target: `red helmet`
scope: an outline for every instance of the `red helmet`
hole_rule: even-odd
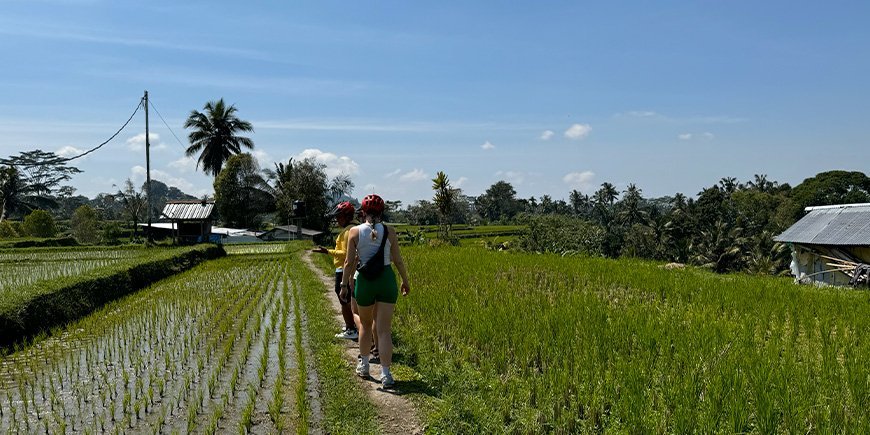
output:
[[[331,217],[346,216],[351,218],[354,216],[355,210],[354,206],[349,202],[345,201],[337,204],[330,214]]]
[[[363,198],[361,205],[361,209],[368,214],[377,215],[381,215],[385,208],[385,204],[382,198],[375,194],[370,194]]]

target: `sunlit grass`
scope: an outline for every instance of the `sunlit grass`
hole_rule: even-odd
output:
[[[470,248],[404,248],[414,286],[412,295],[399,301],[396,317],[397,346],[404,354],[400,362],[416,369],[437,400],[431,401],[430,430],[447,433],[544,432],[596,432],[601,430],[638,433],[729,432],[865,432],[868,424],[868,372],[863,363],[870,357],[870,344],[861,337],[870,325],[870,296],[865,292],[798,287],[783,279],[716,275],[698,270],[670,271],[642,261],[572,258],[544,255],[502,253]]]

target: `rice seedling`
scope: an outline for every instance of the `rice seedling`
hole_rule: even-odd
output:
[[[279,321],[284,314],[277,282],[286,279],[284,266],[276,260],[242,258],[213,261],[107,305],[98,311],[39,341],[37,346],[23,347],[0,359],[0,399],[0,431],[34,431],[59,432],[62,423],[65,430],[117,433],[129,431],[178,432],[193,430],[218,431],[223,422],[244,420],[240,414],[252,407],[261,395],[264,403],[275,398],[268,368],[278,352],[272,351]],[[241,381],[247,393],[237,406],[235,391]],[[253,421],[248,417],[244,426],[251,430]],[[288,340],[286,331],[282,333],[284,344]]]

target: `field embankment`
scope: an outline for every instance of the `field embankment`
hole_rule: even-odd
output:
[[[695,269],[668,271],[650,262],[495,252],[469,248],[427,248],[403,247],[413,283],[411,295],[398,301],[396,319],[398,363],[413,368],[427,387],[428,428],[437,433],[566,433],[610,431],[637,433],[753,433],[862,432],[869,424],[870,385],[866,363],[870,356],[870,342],[862,335],[870,329],[870,299],[866,292],[798,287],[787,280],[736,275],[718,275]]]
[[[224,255],[223,249],[217,246],[200,245],[193,247],[162,249],[95,248],[57,249],[48,248],[34,249],[13,249],[0,251],[0,342],[0,346],[5,346],[79,318],[105,303],[145,287],[150,284],[190,268],[203,261]]]

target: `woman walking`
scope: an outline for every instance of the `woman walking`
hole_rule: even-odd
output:
[[[320,245],[311,251],[326,254],[332,256],[335,268],[335,292],[341,306],[342,315],[345,323],[344,329],[334,336],[341,339],[358,340],[358,332],[353,312],[351,306],[351,302],[347,295],[343,298],[340,295],[340,286],[343,276],[343,268],[346,261],[346,242],[348,231],[352,228],[351,223],[353,221],[355,213],[355,207],[349,202],[343,202],[336,205],[334,209],[329,215],[330,218],[334,218],[341,229],[336,239],[336,245],[335,249],[328,249]]]
[[[400,251],[395,231],[382,223],[384,201],[377,195],[368,195],[362,201],[361,208],[365,213],[365,222],[349,230],[347,242],[347,253],[341,289],[341,297],[346,297],[352,277],[356,279],[354,293],[359,310],[360,322],[359,340],[360,358],[356,370],[358,376],[369,377],[369,355],[373,337],[372,324],[375,310],[377,310],[376,327],[382,372],[381,383],[383,388],[390,388],[394,386],[394,380],[390,371],[393,349],[391,334],[391,325],[393,314],[399,291],[395,274],[390,266],[394,263],[402,278],[401,289],[403,295],[410,293],[410,283]],[[357,271],[359,265],[361,270]]]

